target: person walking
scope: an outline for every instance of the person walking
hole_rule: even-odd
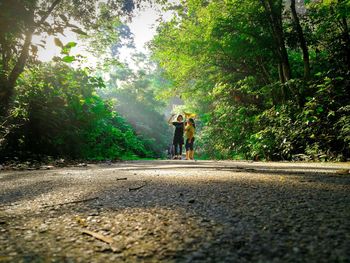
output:
[[[174,159],[182,159],[182,147],[184,143],[184,136],[183,138],[184,132],[184,127],[183,116],[178,114],[177,119],[175,122],[172,122],[173,118],[174,118],[175,114],[171,114],[173,115],[169,118],[168,123],[173,125],[174,127],[175,125],[175,130],[173,140],[173,142],[175,153]]]

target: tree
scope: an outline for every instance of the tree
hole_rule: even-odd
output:
[[[7,113],[16,82],[19,76],[23,71],[25,66],[29,59],[33,58],[39,46],[32,45],[32,38],[34,34],[44,34],[53,35],[64,34],[64,30],[68,28],[72,31],[81,34],[86,34],[80,27],[84,29],[94,29],[95,22],[101,14],[99,13],[100,8],[108,5],[109,12],[102,13],[106,19],[111,19],[123,13],[130,13],[134,7],[134,3],[130,0],[126,0],[121,2],[112,0],[106,3],[101,1],[98,6],[95,0],[71,0],[67,1],[59,0],[43,1],[45,0],[0,0],[0,52],[1,56],[0,77],[0,116]],[[62,45],[57,38],[55,44]],[[80,26],[72,25],[73,21]],[[38,45],[42,47],[44,43]]]
[[[140,138],[143,138],[147,150],[153,153],[155,157],[163,156],[165,150],[168,147],[171,136],[169,125],[165,122],[166,118],[163,113],[165,107],[164,103],[156,98],[156,91],[162,89],[166,84],[163,78],[159,74],[159,70],[154,66],[144,54],[136,53],[133,58],[134,62],[138,65],[138,70],[134,72],[127,65],[121,66],[115,66],[110,69],[110,80],[106,89],[101,90],[102,97],[115,100],[114,107],[117,112],[130,123]]]
[[[171,21],[161,23],[157,35],[152,42],[153,57],[159,62],[173,86],[173,92],[182,95],[186,107],[190,106],[199,116],[204,127],[198,136],[197,144],[200,152],[209,158],[245,158],[279,160],[298,158],[323,159],[327,158],[344,159],[349,155],[348,139],[349,125],[347,116],[349,100],[346,89],[349,77],[347,64],[349,1],[310,1],[305,6],[306,12],[304,17],[297,12],[296,2],[265,0],[256,1],[244,0],[221,0],[207,1],[187,0],[173,7],[175,15]],[[309,70],[312,61],[314,76]],[[292,17],[287,14],[290,9]]]
[[[302,50],[303,54],[304,70],[304,78],[309,80],[310,76],[310,69],[309,52],[305,37],[300,22],[296,9],[296,7],[295,0],[291,0],[290,6],[291,10],[292,17],[294,22],[295,29],[297,33],[299,40],[300,46]]]
[[[263,7],[266,13],[266,17],[269,22],[273,39],[274,39],[278,57],[279,61],[278,68],[280,81],[285,82],[291,79],[291,70],[287,51],[285,43],[284,34],[283,30],[282,19],[283,1],[281,0],[274,1],[270,0],[260,0]]]
[[[16,88],[16,99],[11,109],[12,117],[9,121],[13,127],[7,132],[6,136],[0,143],[0,161],[5,157],[33,158],[35,156],[42,157],[46,155],[57,157],[93,159],[98,160],[143,157],[151,155],[145,148],[145,143],[134,131],[130,126],[117,112],[113,110],[111,102],[104,100],[97,94],[97,90],[106,86],[101,78],[90,76],[85,70],[74,69],[62,61],[53,63],[40,63],[25,70],[19,79]]]

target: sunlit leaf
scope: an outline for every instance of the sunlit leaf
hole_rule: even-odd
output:
[[[75,42],[69,42],[64,46],[67,48],[72,48],[76,46],[78,44]]]
[[[55,45],[62,48],[63,47],[63,43],[59,40],[61,39],[55,38],[54,37],[54,41]]]
[[[66,56],[62,58],[62,61],[67,63],[71,63],[75,61],[75,57],[73,56]]]

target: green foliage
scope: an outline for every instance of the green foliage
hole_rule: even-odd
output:
[[[115,26],[120,24],[119,19],[121,15],[129,15],[134,8],[134,0],[113,0],[97,2],[94,0],[70,0],[66,1],[60,0],[52,0],[48,1],[38,0],[1,0],[0,5],[0,90],[0,116],[4,117],[7,116],[10,109],[16,83],[20,75],[24,70],[25,66],[37,59],[38,50],[42,48],[46,48],[46,41],[48,36],[55,36],[54,41],[57,46],[62,48],[62,53],[66,55],[62,60],[67,63],[73,62],[76,58],[69,55],[69,50],[76,44],[71,42],[66,45],[59,39],[60,35],[66,36],[67,31],[74,32],[82,36],[90,34],[91,46],[93,46],[93,38],[97,36],[100,44],[111,43],[119,40],[118,34],[115,30]],[[34,35],[40,35],[42,38],[38,44],[32,41]],[[102,51],[98,53],[100,60],[108,59],[101,56]],[[98,50],[107,52],[103,45]]]
[[[199,113],[204,128],[198,136],[197,149],[204,158],[234,159],[277,160],[345,160],[350,157],[349,146],[349,97],[348,93],[350,57],[349,14],[349,1],[310,1],[306,6],[299,2],[298,13],[301,29],[307,44],[312,77],[304,79],[305,61],[300,48],[300,41],[289,8],[284,1],[223,1],[217,0],[209,2],[188,0],[173,8],[176,14],[172,20],[161,24],[157,35],[152,42],[153,57],[161,66],[172,83],[174,93],[180,94],[187,104]],[[285,72],[280,47],[285,47],[287,51],[287,58],[293,78],[281,78],[281,72]],[[277,18],[282,8],[284,10],[280,26]]]
[[[17,94],[13,111],[12,123],[18,125],[7,136],[5,141],[1,145],[1,156],[14,155],[24,157],[34,154],[56,156],[62,156],[70,158],[79,158],[100,160],[105,159],[120,159],[129,156],[145,157],[149,155],[142,140],[138,138],[132,129],[123,118],[113,111],[111,105],[103,100],[96,94],[96,90],[105,86],[99,78],[92,77],[82,70],[75,70],[63,64],[53,64],[45,64],[34,67],[24,73],[20,80],[16,90]]]
[[[135,73],[127,68],[115,67],[111,74],[111,80],[107,88],[100,91],[103,97],[115,100],[115,110],[121,114],[135,130],[139,137],[143,139],[145,147],[149,152],[152,152],[154,157],[162,157],[170,142],[171,138],[171,132],[167,123],[166,122],[166,117],[162,114],[165,104],[156,99],[155,91],[158,89],[157,85],[161,84],[161,78],[152,70],[148,70],[142,69]],[[122,82],[117,85],[118,81],[130,80],[127,82]]]
[[[140,157],[159,157],[170,141],[171,135],[162,112],[165,106],[158,99],[179,96],[186,102],[185,108],[198,113],[200,117],[196,143],[198,152],[203,158],[273,160],[346,160],[350,157],[349,78],[350,55],[349,17],[350,1],[340,0],[314,1],[298,1],[297,14],[283,1],[218,0],[208,1],[189,0],[163,5],[174,13],[172,20],[161,22],[156,36],[150,44],[156,64],[148,64],[146,55],[137,54],[134,61],[140,69],[137,73],[117,62],[120,46],[133,47],[132,35],[128,27],[122,24],[120,14],[133,10],[133,1],[66,1],[6,1],[0,2],[0,45],[1,49],[0,78],[0,156],[41,154],[92,159],[132,159]],[[73,56],[69,52],[76,46],[75,42],[63,43],[58,37],[67,30],[78,33],[93,54],[99,57],[101,74],[110,73],[110,80],[107,86],[101,78],[91,76],[84,70],[74,70],[67,65],[80,60],[81,55]],[[56,64],[35,65],[35,58],[39,48],[45,47],[45,40],[38,44],[31,44],[32,34],[46,33],[55,37],[55,44],[62,49]],[[18,79],[28,61],[30,66]]]
[[[343,160],[350,154],[350,128],[349,108],[350,98],[345,96],[347,82],[341,77],[332,78],[326,77],[308,84],[313,97],[307,97],[303,107],[298,107],[295,101],[291,100],[285,103],[268,108],[270,103],[265,104],[267,108],[261,112],[264,107],[251,105],[238,105],[234,100],[230,100],[229,94],[238,87],[232,87],[218,88],[214,90],[215,96],[214,108],[207,122],[201,138],[203,146],[204,154],[220,159],[229,158],[239,159],[243,157],[246,159],[265,160]],[[292,81],[293,88],[302,90],[304,83]]]

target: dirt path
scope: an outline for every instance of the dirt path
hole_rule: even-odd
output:
[[[336,173],[341,169],[350,169],[348,164],[327,164],[263,163],[200,161],[196,162],[176,161],[144,161],[60,169],[45,171],[0,172],[0,262],[350,262],[350,175]]]

